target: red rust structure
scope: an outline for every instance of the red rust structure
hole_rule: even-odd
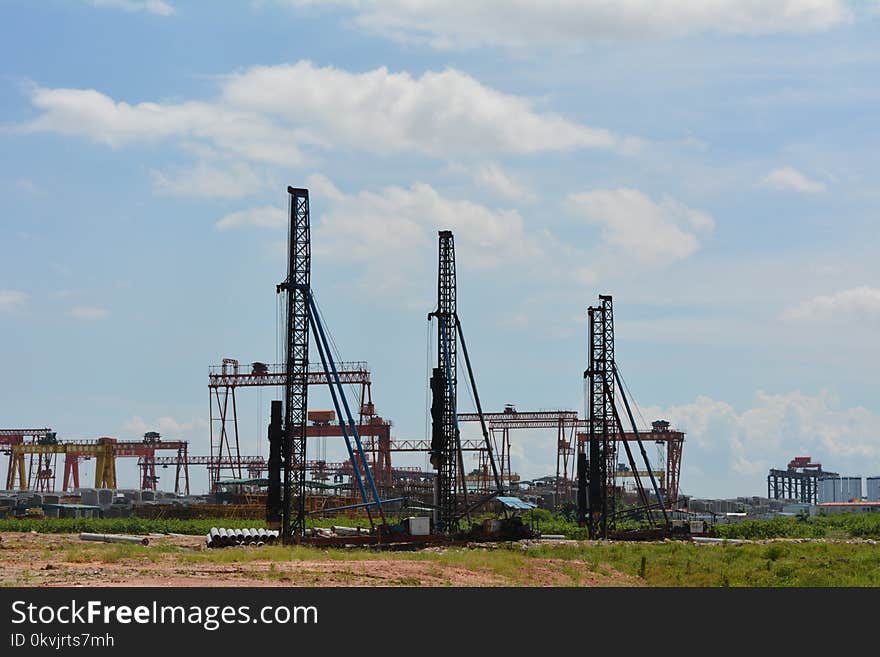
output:
[[[575,475],[575,456],[577,452],[588,452],[590,434],[584,431],[588,426],[588,422],[578,417],[578,412],[573,410],[529,411],[519,411],[512,405],[507,405],[503,412],[483,414],[493,436],[501,434],[500,463],[502,478],[511,476],[509,431],[515,429],[555,429],[557,434],[556,504],[569,499],[572,495]],[[674,506],[678,496],[684,438],[685,433],[671,429],[666,420],[658,420],[652,423],[652,429],[639,432],[643,440],[654,442],[665,447],[665,470],[663,474],[666,498],[670,506]],[[460,413],[458,422],[473,422],[479,419],[476,413]],[[636,435],[632,432],[625,432],[616,436],[618,441],[636,442]]]
[[[157,432],[147,432],[143,441],[121,441],[111,437],[98,438],[96,443],[110,446],[111,465],[114,481],[116,468],[115,460],[119,458],[138,458],[138,465],[141,472],[140,487],[144,490],[156,490],[159,477],[156,470],[157,462],[156,451],[175,451],[181,463],[175,475],[175,493],[188,495],[190,491],[189,473],[185,463],[189,444],[185,441],[163,441]],[[75,451],[65,451],[63,492],[80,486],[79,463],[82,458],[91,458]]]
[[[236,389],[244,387],[275,387],[284,386],[286,377],[284,365],[255,362],[248,366],[241,366],[237,359],[224,358],[221,365],[209,367],[210,441],[211,453],[221,465],[211,471],[210,485],[213,491],[217,481],[226,473],[233,478],[242,478],[245,469],[241,457],[236,395]],[[364,435],[380,440],[385,430],[382,426],[375,426],[375,407],[372,400],[370,372],[366,362],[342,362],[337,364],[341,384],[360,386],[359,425],[369,427]],[[307,385],[326,385],[325,373],[320,364],[311,364],[307,378]],[[368,449],[377,457],[378,446],[371,438]],[[308,436],[331,435],[342,435],[340,433],[307,433]],[[311,432],[314,426],[308,426],[307,431]],[[334,429],[340,431],[338,425]]]

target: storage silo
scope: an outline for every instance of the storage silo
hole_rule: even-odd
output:
[[[829,477],[818,480],[818,503],[824,503],[841,501],[841,482],[839,477]]]
[[[848,476],[850,477],[841,477],[841,501],[845,502],[854,501],[860,501],[862,493],[862,477]]]
[[[872,476],[866,478],[866,485],[867,501],[876,502],[880,502],[880,476]]]

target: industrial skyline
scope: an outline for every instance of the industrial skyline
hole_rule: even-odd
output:
[[[401,22],[369,2],[352,7],[279,2],[207,8],[185,3],[6,2],[3,10],[0,190],[0,327],[6,375],[0,385],[2,425],[53,427],[61,438],[139,440],[148,431],[189,442],[190,454],[210,452],[205,372],[225,358],[281,363],[275,289],[286,255],[284,190],[289,183],[311,189],[315,296],[345,360],[369,361],[377,410],[403,439],[426,439],[427,315],[434,306],[436,229],[456,231],[460,297],[484,409],[585,409],[586,309],[600,293],[614,294],[618,359],[643,422],[664,418],[686,434],[681,486],[684,493],[708,498],[763,493],[768,469],[805,453],[845,474],[880,474],[876,329],[880,320],[876,178],[879,15],[867,5],[825,0],[784,21],[768,6],[702,18],[679,8],[670,15],[600,20],[588,10],[567,19],[596,25],[573,43],[551,7],[534,10],[523,25],[468,14],[488,28],[471,32],[440,8],[426,14],[395,4]],[[526,478],[553,474],[557,457],[553,432],[523,430],[511,441],[513,468]],[[266,453],[269,390],[242,397],[243,454]],[[54,56],[44,44],[64,42],[66,58]],[[309,407],[332,407],[318,395]]]

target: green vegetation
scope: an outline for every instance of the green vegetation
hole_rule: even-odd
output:
[[[787,537],[792,538],[865,538],[880,539],[880,514],[866,514],[842,513],[829,516],[818,516],[813,518],[797,517],[782,517],[766,520],[753,520],[717,526],[716,535],[727,538],[758,539]]]
[[[793,586],[880,586],[880,551],[875,545],[818,542],[798,543],[696,545],[690,543],[670,542],[661,544],[610,544],[598,546],[598,559],[625,573],[639,575],[643,567],[643,581],[650,586],[750,586],[754,587]]]
[[[126,534],[173,533],[193,535],[206,535],[212,527],[237,528],[261,527],[260,521],[251,519],[214,518],[204,519],[172,519],[114,518],[97,519],[91,518],[67,518],[63,519],[43,518],[26,518],[22,519],[0,519],[0,531],[11,532],[64,533],[94,532],[99,533]]]
[[[433,576],[442,578],[449,569],[464,570],[491,576],[496,583],[512,585],[539,585],[544,584],[577,586],[589,584],[591,577],[621,574],[608,583],[622,585],[693,587],[731,586],[771,587],[782,586],[880,586],[880,549],[873,544],[833,542],[787,542],[698,545],[686,542],[673,541],[653,543],[584,543],[527,547],[517,544],[481,549],[456,548],[425,550],[413,552],[389,552],[366,549],[326,549],[303,546],[288,547],[277,545],[254,548],[232,548],[197,551],[160,543],[146,547],[138,545],[68,545],[52,550],[62,561],[110,563],[128,561],[156,563],[170,557],[177,564],[241,564],[244,572],[260,573],[267,579],[285,580],[292,574],[284,563],[337,561],[343,564],[367,561],[401,562],[416,561],[431,564]],[[415,585],[417,581],[404,579],[394,584]],[[322,568],[314,570],[316,583],[320,583]]]
[[[258,519],[213,518],[199,519],[146,519],[140,518],[80,519],[26,518],[22,519],[0,519],[0,531],[52,533],[68,533],[89,532],[139,534],[158,533],[173,533],[204,536],[212,527],[241,528],[266,526]],[[782,517],[766,520],[753,520],[717,526],[715,532],[718,537],[739,539],[802,538],[863,538],[880,539],[880,514],[838,514],[833,516],[805,517]],[[572,539],[583,540],[589,538],[587,529],[561,514],[554,514],[544,509],[535,509],[524,514],[525,523],[530,522],[544,534],[560,534]],[[369,527],[369,520],[364,516],[353,517],[342,516],[331,518],[314,518],[309,521],[310,526],[323,527],[338,525]],[[637,528],[640,524],[632,522],[617,528]]]
[[[178,519],[174,518],[152,519],[130,517],[132,518],[63,518],[42,518],[0,519],[0,532],[76,533],[83,532],[126,534],[173,533],[191,535],[206,535],[212,527],[237,529],[265,527],[265,522],[258,519],[213,518],[195,519]],[[369,527],[369,520],[365,517],[343,517],[310,519],[309,525],[316,527],[328,527],[336,525]]]
[[[880,514],[853,514],[845,513],[828,516],[806,517],[781,517],[765,520],[752,520],[715,526],[716,537],[758,540],[776,538],[863,538],[880,539]],[[544,509],[537,509],[524,514],[526,521],[533,521],[543,534],[561,534],[573,539],[583,540],[589,537],[586,528],[560,514],[554,514]],[[619,529],[633,529],[639,527],[639,523],[631,522],[626,525],[617,524]]]

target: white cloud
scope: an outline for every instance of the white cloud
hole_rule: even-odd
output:
[[[457,70],[429,71],[417,77],[383,67],[358,73],[301,61],[294,64],[256,67],[221,78],[219,97],[209,100],[126,102],[92,89],[30,87],[28,91],[37,116],[14,129],[24,133],[45,132],[81,137],[115,148],[171,140],[182,150],[203,160],[256,163],[284,167],[300,166],[317,156],[317,152],[338,149],[384,154],[419,154],[442,158],[483,157],[493,154],[526,154],[596,148],[630,154],[642,147],[639,139],[584,125],[571,118],[536,109],[529,98],[500,92]],[[151,172],[157,191],[178,194],[190,189],[198,195],[215,183],[229,195],[243,196],[256,186],[252,175],[238,176],[235,168],[198,163],[190,174]],[[176,176],[185,178],[175,185]]]
[[[157,193],[165,195],[222,198],[239,198],[248,196],[265,189],[269,186],[267,177],[244,163],[234,163],[222,166],[217,166],[200,160],[194,168],[179,168],[169,171],[151,170],[154,189]]]
[[[512,201],[529,201],[534,200],[535,196],[524,184],[510,175],[495,163],[485,163],[477,168],[474,174],[474,178],[477,184],[488,189],[504,199]]]
[[[363,30],[404,43],[426,43],[437,49],[461,49],[488,45],[515,48],[578,46],[592,41],[684,36],[697,33],[740,34],[803,33],[830,29],[851,20],[852,14],[844,0],[712,0],[686,1],[654,0],[556,0],[552,2],[535,2],[531,0],[484,0],[477,2],[461,0],[336,0],[334,4],[346,6],[355,12],[355,24]],[[286,0],[286,4],[298,6],[327,5],[326,0]]]
[[[117,101],[95,90],[34,87],[31,91],[31,103],[43,113],[19,128],[25,132],[48,132],[85,137],[114,148],[135,143],[150,143],[169,138],[205,140],[222,150],[251,160],[279,165],[291,165],[299,163],[302,157],[296,145],[298,135],[276,125],[265,117],[208,103],[194,101],[172,104],[145,102],[133,105]]]
[[[225,230],[247,226],[252,226],[266,228],[279,228],[284,227],[287,223],[287,215],[285,211],[280,208],[273,206],[261,206],[231,213],[226,215],[217,222],[214,226],[219,230]]]
[[[692,209],[667,195],[657,203],[638,190],[625,188],[613,189],[600,189],[570,195],[567,200],[568,205],[578,217],[587,222],[601,227],[603,240],[609,245],[623,250],[634,259],[645,264],[657,264],[690,256],[700,248],[699,234],[710,231],[715,223],[708,214]]]
[[[516,210],[494,209],[468,201],[445,198],[428,184],[416,183],[408,188],[393,186],[384,188],[379,192],[363,191],[355,195],[345,195],[323,176],[309,176],[308,184],[330,200],[331,208],[322,214],[320,222],[315,230],[317,250],[333,251],[359,261],[385,260],[411,264],[423,261],[426,250],[434,248],[438,229],[451,229],[457,242],[465,249],[472,249],[475,257],[468,259],[470,268],[495,269],[509,262],[527,261],[542,256],[541,240],[526,234],[523,218]]]
[[[30,295],[22,291],[7,289],[0,289],[0,312],[12,312],[21,309],[27,301]]]
[[[101,320],[109,318],[110,314],[110,311],[104,308],[91,306],[76,306],[70,309],[69,314],[76,319],[85,320]]]
[[[644,409],[647,417],[662,417],[669,420],[675,428],[686,432],[682,474],[682,487],[685,492],[699,496],[766,495],[766,474],[771,467],[784,468],[791,458],[798,455],[809,455],[822,463],[825,469],[843,474],[870,475],[880,473],[880,438],[876,431],[880,416],[860,406],[844,408],[831,393],[824,391],[814,396],[797,391],[774,395],[758,390],[753,406],[741,412],[728,403],[702,395],[691,403],[677,406]],[[714,473],[703,477],[698,472]]]
[[[307,186],[321,203],[312,205],[313,252],[316,258],[331,258],[353,268],[352,275],[365,294],[405,306],[421,303],[436,262],[437,230],[451,229],[455,237],[459,268],[523,276],[548,275],[570,276],[571,272],[563,261],[570,250],[560,245],[553,235],[545,231],[528,231],[522,216],[516,210],[491,208],[468,200],[448,198],[428,184],[416,183],[409,187],[389,186],[376,191],[364,190],[354,194],[344,193],[323,175],[312,175],[307,178]],[[250,212],[259,216],[268,211],[274,212],[278,220],[259,220],[262,225],[286,225],[286,215],[270,207],[235,213],[223,219],[230,226],[259,222],[250,218]]]
[[[818,181],[811,180],[805,175],[799,171],[789,166],[772,170],[761,181],[763,186],[781,190],[790,190],[805,193],[818,193],[826,190],[825,184]]]
[[[830,295],[820,295],[788,309],[783,313],[783,319],[812,321],[817,320],[865,321],[873,324],[880,323],[880,289],[864,286],[846,290]]]
[[[120,9],[132,12],[144,12],[164,16],[169,16],[176,13],[175,7],[163,0],[88,0],[94,7]]]
[[[349,144],[368,151],[381,152],[415,151],[432,155],[481,154],[488,152],[528,153],[586,148],[605,148],[632,149],[633,140],[573,122],[555,114],[535,112],[529,99],[500,92],[455,69],[425,73],[416,79],[406,72],[393,73],[384,66],[361,74],[330,67],[317,67],[305,60],[292,65],[262,66],[229,77],[224,85],[223,98],[229,105],[251,111],[284,118],[294,123],[310,126],[336,143]]]

